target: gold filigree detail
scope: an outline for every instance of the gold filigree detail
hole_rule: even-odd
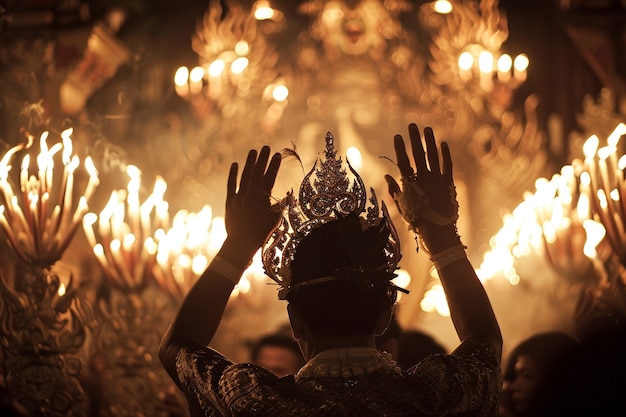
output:
[[[374,191],[370,190],[372,197],[368,200],[371,206],[367,207],[367,194],[363,180],[346,160],[347,168],[354,179],[349,179],[348,172],[344,167],[341,157],[337,157],[332,134],[326,133],[325,157],[323,161],[318,160],[303,180],[300,186],[298,198],[290,191],[284,199],[285,205],[284,215],[263,246],[262,260],[267,275],[285,289],[290,283],[290,265],[293,260],[297,247],[301,240],[319,226],[344,217],[352,213],[366,213],[362,220],[371,225],[381,219],[381,213],[391,230],[390,236],[386,245],[386,253],[390,272],[395,269],[400,259],[400,247],[397,234],[384,203],[379,207]]]

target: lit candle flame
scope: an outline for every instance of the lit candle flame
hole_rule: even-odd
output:
[[[152,279],[152,268],[156,261],[156,248],[159,234],[168,226],[167,204],[163,199],[167,186],[163,178],[157,177],[153,191],[140,205],[139,193],[141,186],[141,171],[135,166],[129,165],[126,170],[129,180],[126,190],[116,190],[112,192],[109,200],[98,216],[94,213],[87,213],[83,219],[83,227],[88,240],[106,276],[115,287],[127,291],[142,291]]]
[[[73,129],[66,129],[61,134],[61,141],[48,146],[49,132],[41,133],[39,144],[40,151],[36,159],[38,171],[37,175],[30,175],[31,158],[29,154],[24,155],[20,166],[19,181],[19,193],[15,193],[9,181],[10,163],[16,153],[30,148],[34,142],[33,137],[29,134],[27,144],[21,144],[9,149],[0,161],[0,187],[4,201],[0,215],[0,225],[5,232],[12,247],[23,261],[40,265],[49,266],[58,261],[71,241],[82,218],[88,210],[89,195],[99,183],[97,170],[87,170],[89,175],[89,183],[86,191],[74,208],[72,197],[74,190],[74,174],[80,163],[80,158],[76,155],[72,155],[73,149],[71,137]],[[61,151],[62,168],[56,168],[54,158]],[[59,187],[52,187],[55,182],[61,183]]]
[[[172,227],[159,239],[156,257],[157,265],[154,269],[154,274],[158,284],[169,294],[176,299],[181,299],[195,281],[206,268],[226,237],[223,218],[219,217],[213,217],[211,206],[206,206],[199,212],[195,213],[182,210],[175,214],[172,223]]]

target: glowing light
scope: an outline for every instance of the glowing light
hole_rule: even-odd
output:
[[[603,225],[591,219],[588,219],[583,222],[583,226],[587,235],[587,239],[584,245],[583,251],[586,256],[591,257],[596,257],[596,247],[602,240],[606,234],[606,230]]]
[[[499,57],[499,58],[497,62],[497,68],[499,72],[503,73],[507,73],[511,70],[513,61],[509,54],[504,54]]]
[[[279,102],[285,101],[289,95],[289,91],[287,87],[283,85],[279,85],[273,88],[272,95],[273,99]]]
[[[361,169],[362,165],[362,157],[361,153],[359,149],[355,147],[349,147],[346,152],[346,157],[352,167],[358,171]]]
[[[141,204],[138,196],[141,188],[141,172],[135,165],[128,165],[125,170],[129,178],[126,190],[114,190],[107,203],[98,216],[94,213],[88,213],[83,220],[83,229],[106,277],[115,286],[123,290],[132,290],[143,289],[153,278],[151,267],[156,258],[156,245],[157,235],[168,222],[167,205],[162,199],[167,186],[160,176],[156,178],[152,194]]]
[[[480,72],[485,73],[492,73],[494,66],[494,58],[492,53],[488,51],[482,51],[479,55],[478,61],[478,65]]]
[[[240,293],[245,294],[249,292],[251,288],[251,283],[246,277],[242,277],[237,285]]]
[[[237,42],[234,49],[236,54],[240,56],[244,56],[249,54],[250,50],[250,46],[247,42],[242,40]]]
[[[243,72],[247,67],[249,62],[247,57],[239,57],[232,62],[231,67],[231,72],[234,74],[239,74]]]
[[[434,284],[424,295],[424,299],[420,302],[420,306],[423,311],[430,312],[435,311],[442,316],[449,316],[450,313],[446,298],[445,293],[441,284]]]
[[[622,123],[619,123],[612,132],[607,139],[607,143],[609,146],[616,147],[621,137],[626,134],[626,124]]]
[[[182,66],[177,69],[177,70],[174,77],[174,81],[175,85],[179,86],[183,86],[187,84],[189,76],[189,71],[187,67],[183,66]]]
[[[602,189],[596,191],[598,192],[596,193],[599,204],[601,208],[605,210],[608,206],[608,202],[606,194],[604,190]]]
[[[211,77],[216,77],[220,76],[223,72],[225,68],[225,64],[224,60],[220,59],[216,59],[210,64],[208,68],[208,72]]]
[[[597,150],[597,154],[600,160],[606,160],[609,156],[617,151],[615,147],[611,146],[605,146]]]
[[[273,18],[275,14],[275,10],[270,7],[269,1],[260,1],[256,3],[254,15],[255,19],[260,20],[268,20]]]
[[[201,82],[203,78],[205,73],[204,68],[203,68],[199,66],[195,66],[189,73],[189,81],[192,82],[196,83]]]
[[[433,8],[435,12],[442,14],[447,14],[452,12],[453,7],[449,0],[437,0],[433,2]]]
[[[74,174],[80,163],[78,156],[72,156],[73,148],[71,139],[72,129],[66,129],[60,134],[62,141],[49,146],[47,142],[49,136],[48,132],[42,133],[39,140],[40,151],[36,158],[37,174],[30,172],[31,158],[27,153],[21,161],[19,176],[19,193],[15,193],[8,177],[11,166],[11,159],[16,152],[29,148],[34,142],[34,138],[29,135],[27,144],[20,144],[8,150],[0,161],[0,189],[5,202],[0,213],[0,224],[13,248],[21,259],[27,262],[35,262],[39,264],[52,265],[59,259],[69,244],[77,228],[88,209],[88,203],[95,189],[99,184],[98,173],[89,157],[85,159],[85,167],[89,175],[89,181],[77,204],[74,198]],[[62,168],[55,167],[54,157],[61,151]]]
[[[473,67],[474,63],[474,59],[472,54],[466,51],[466,52],[461,53],[461,54],[458,59],[458,65],[461,70],[469,70]]]
[[[515,71],[520,72],[526,71],[529,65],[529,58],[524,54],[520,54],[515,57],[513,64]]]
[[[599,140],[598,136],[594,135],[591,135],[585,142],[583,145],[583,151],[584,155],[588,158],[590,158],[594,157],[598,148],[599,144]]]
[[[402,269],[398,269],[396,272],[397,276],[391,281],[400,288],[408,289],[411,282],[411,277],[407,270]],[[403,295],[402,293],[398,291],[397,297],[399,301]]]

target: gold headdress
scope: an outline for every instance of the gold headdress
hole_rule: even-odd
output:
[[[336,155],[333,136],[327,132],[325,139],[326,143],[323,161],[317,160],[313,167],[304,178],[300,186],[298,198],[294,197],[293,190],[286,195],[283,216],[275,228],[270,234],[263,245],[262,259],[266,274],[280,286],[279,298],[284,300],[287,294],[297,286],[309,285],[343,278],[344,274],[338,273],[331,276],[321,277],[303,283],[292,285],[291,278],[291,265],[300,241],[321,225],[351,216],[357,216],[364,226],[384,225],[390,231],[384,245],[386,264],[377,266],[374,270],[370,267],[360,268],[358,272],[383,272],[388,280],[392,279],[401,256],[398,236],[384,203],[379,207],[376,197],[372,188],[369,208],[365,186],[361,178],[346,159],[347,168],[353,177],[351,181],[340,157]]]

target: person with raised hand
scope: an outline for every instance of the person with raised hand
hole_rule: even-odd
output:
[[[402,216],[412,229],[418,234],[421,247],[426,251],[437,270],[445,292],[453,323],[461,341],[475,338],[483,341],[493,348],[499,364],[501,359],[502,335],[490,302],[484,289],[466,255],[465,248],[457,231],[458,205],[453,177],[453,166],[449,148],[446,142],[441,142],[441,162],[433,131],[430,127],[424,128],[425,150],[417,125],[409,124],[409,135],[413,159],[416,166],[416,171],[411,166],[403,137],[399,135],[394,136],[394,145],[401,177],[401,188],[391,175],[385,176],[390,194],[394,200]]]
[[[439,153],[431,130],[427,130],[425,152],[416,126],[409,127],[417,173],[412,169],[401,135],[394,138],[402,187],[388,175],[389,190],[404,218],[419,232],[424,246],[431,252],[449,297],[451,313],[462,343],[450,354],[431,355],[409,370],[403,371],[389,353],[378,350],[375,339],[388,326],[399,290],[393,281],[401,256],[398,236],[384,203],[379,207],[374,192],[368,197],[364,183],[354,168],[337,156],[332,135],[327,133],[324,154],[302,180],[298,193],[290,192],[280,200],[280,210],[269,200],[281,160],[279,153],[270,158],[269,148],[250,152],[237,188],[237,165],[233,163],[227,184],[226,214],[227,238],[220,251],[186,297],[160,346],[160,359],[174,381],[187,397],[191,416],[320,416],[348,417],[491,416],[496,412],[501,388],[500,358],[501,338],[489,301],[466,256],[455,226],[457,214],[450,154],[446,145],[442,145],[442,171],[439,162]],[[234,363],[209,347],[233,288],[259,247],[265,272],[278,286],[278,298],[286,301],[291,327],[306,362],[296,374],[280,377],[259,365]]]

